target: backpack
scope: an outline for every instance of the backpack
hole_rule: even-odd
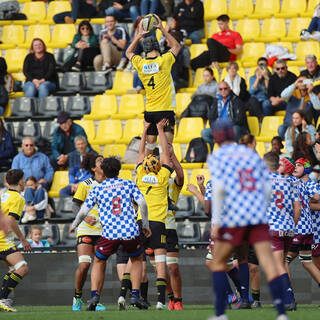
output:
[[[141,137],[134,137],[130,142],[124,155],[122,163],[136,163],[138,159],[140,143],[141,141]]]
[[[204,139],[200,137],[199,138],[195,138],[190,141],[186,154],[184,161],[190,163],[206,162],[207,157],[208,153],[208,147]]]

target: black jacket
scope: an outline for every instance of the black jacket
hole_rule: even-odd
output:
[[[268,98],[272,97],[270,96],[276,97],[280,97],[282,91],[296,81],[297,77],[294,73],[293,73],[289,71],[285,78],[279,78],[279,76],[275,73],[270,77],[268,89]]]
[[[207,119],[208,110],[209,108],[212,104],[214,99],[212,96],[204,94],[200,94],[202,95],[195,95],[192,99],[192,100],[186,109],[182,113],[180,118],[187,117],[201,117],[205,119]]]

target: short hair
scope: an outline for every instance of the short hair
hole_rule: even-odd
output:
[[[279,142],[281,145],[282,143],[282,138],[279,136],[274,136],[271,141],[272,144],[274,140],[275,142],[275,140]]]
[[[87,141],[86,137],[85,137],[81,135],[77,136],[76,136],[74,140],[76,144],[77,141],[81,141],[80,140],[85,142],[86,144],[87,142]]]
[[[90,152],[89,152],[85,154],[82,161],[80,165],[80,168],[90,172],[93,176],[94,172],[91,169],[96,167],[96,159],[100,157],[104,158],[100,155],[95,155],[94,153]]]
[[[29,176],[25,181],[25,182],[30,181],[34,181],[32,182],[37,183],[37,179],[33,176]]]
[[[22,144],[24,144],[26,139],[28,139],[32,140],[34,144],[35,144],[35,143],[34,139],[30,136],[25,136],[22,140]]]
[[[230,17],[227,15],[225,14],[223,14],[217,17],[217,21],[229,22],[230,21]]]
[[[239,70],[239,66],[237,62],[231,61],[227,64],[226,69],[228,70],[233,66],[237,69],[235,70]]]
[[[312,54],[309,54],[305,56],[305,60],[310,59],[314,61],[317,61],[317,57],[316,56]]]
[[[8,171],[5,177],[6,181],[10,187],[11,184],[13,186],[18,185],[19,181],[23,178],[24,174],[24,172],[22,170],[18,169],[12,169]]]
[[[278,169],[279,165],[279,155],[276,153],[271,151],[264,154],[263,159],[267,166],[269,170],[276,171]]]
[[[208,67],[207,67],[202,71],[208,71],[212,77],[214,74],[212,68]]]
[[[33,46],[34,42],[36,41],[40,41],[44,47],[44,52],[48,51],[47,50],[47,48],[45,42],[40,38],[33,38],[32,43],[31,41],[30,50],[29,48],[30,53],[34,53]]]
[[[287,64],[285,60],[281,59],[278,60],[274,63],[279,64],[285,64],[287,67]]]
[[[114,178],[118,176],[121,168],[121,162],[115,157],[108,157],[103,160],[101,167],[103,171],[106,178]]]
[[[107,14],[105,17],[105,19],[108,17],[113,17],[116,22],[117,20],[117,19],[115,15],[111,14]]]
[[[255,138],[255,136],[251,134],[246,134],[242,136],[239,140],[239,144],[245,145],[247,146],[248,144],[252,144],[254,142]]]
[[[258,58],[257,63],[259,63],[261,61],[265,61],[267,64],[268,62],[267,58],[263,57],[259,57],[261,58]]]

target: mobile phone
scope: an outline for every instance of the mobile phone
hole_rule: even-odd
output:
[[[303,82],[303,84],[307,84],[306,85],[314,83],[313,82],[313,80],[311,79],[304,79]]]

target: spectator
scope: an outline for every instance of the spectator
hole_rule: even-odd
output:
[[[86,67],[92,67],[94,58],[100,53],[99,46],[99,42],[97,36],[95,35],[91,25],[86,19],[79,24],[78,31],[75,35],[72,42],[71,46],[73,50],[72,54],[67,58],[64,66],[64,70],[67,71],[71,69],[77,71],[85,70]]]
[[[5,129],[4,124],[2,119],[0,119],[0,167],[6,167],[10,168],[11,166],[12,159],[15,154],[15,148],[13,144],[12,138],[9,132]]]
[[[320,101],[318,97],[313,93],[311,91],[309,96],[307,85],[303,81],[307,78],[300,76],[295,82],[281,92],[281,98],[287,102],[286,108],[286,112],[284,122],[278,129],[279,136],[284,140],[285,133],[287,129],[292,123],[292,117],[293,113],[297,110],[301,110],[309,121],[311,121],[313,114],[313,108],[319,111],[320,107]]]
[[[252,150],[256,151],[256,140],[254,135],[250,134],[246,134],[239,139],[239,144],[241,144],[245,145],[249,148],[254,149]]]
[[[72,11],[67,11],[59,13],[53,16],[53,18],[54,22],[58,24],[69,23],[75,23],[78,17],[79,18],[92,18],[96,16],[97,15],[97,11],[95,5],[95,1],[93,0],[69,0],[72,6]]]
[[[7,66],[6,62],[4,58],[0,57],[0,115],[1,117],[4,113],[6,105],[7,106],[9,98],[8,97],[8,92],[5,87],[5,77],[7,74]]]
[[[301,40],[313,40],[320,41],[320,5],[317,5],[314,12],[312,19],[307,29],[302,30],[300,36]]]
[[[309,133],[313,144],[315,141],[316,130],[314,126],[310,124],[305,114],[302,110],[296,110],[296,111],[292,113],[292,120],[291,124],[287,129],[285,133],[285,141],[286,151],[291,154],[293,151],[294,147],[297,137],[300,133],[305,132]]]
[[[26,82],[24,86],[25,97],[35,97],[37,94],[40,99],[46,97],[50,94],[55,92],[58,87],[58,75],[56,71],[56,62],[53,54],[46,51],[46,46],[42,39],[38,38],[34,38],[31,43],[30,52],[25,58],[23,68],[23,72],[26,77]]]
[[[52,154],[52,163],[55,169],[58,169],[59,166],[68,166],[68,158],[69,158],[68,154],[75,150],[75,146],[74,141],[76,136],[84,136],[87,140],[87,136],[84,130],[80,125],[73,123],[69,113],[63,111],[58,114],[57,121],[59,123],[59,127],[54,130],[53,139],[51,144]]]
[[[164,9],[163,17],[166,18],[172,17],[173,12],[173,8],[174,0],[161,0],[161,3]]]
[[[271,143],[271,152],[273,152],[279,155],[281,155],[282,154],[281,149],[285,148],[284,147],[282,143],[282,141],[281,137],[277,136],[276,136],[272,138]]]
[[[54,172],[49,159],[46,155],[40,152],[36,152],[34,140],[30,137],[25,137],[22,142],[22,152],[18,153],[13,159],[11,169],[21,169],[24,173],[25,180],[26,179],[31,176],[34,176],[39,184],[41,184],[47,189],[48,189],[53,177]]]
[[[125,18],[131,18],[133,23],[134,23],[139,15],[139,12],[140,0],[116,0],[118,1],[112,3],[114,4],[106,10],[106,16],[113,16],[117,19],[119,20]]]
[[[230,30],[229,25],[229,16],[224,14],[225,15],[220,15],[217,19],[220,32],[214,34],[207,41],[208,50],[204,52],[197,57],[191,60],[191,66],[193,70],[211,65],[211,67],[218,67],[218,62],[222,62],[235,61],[238,55],[242,52],[243,42],[241,35],[237,32]]]
[[[319,163],[314,150],[313,149],[312,144],[312,140],[311,135],[307,132],[301,132],[297,137],[294,144],[294,147],[292,155],[292,159],[295,161],[300,158],[304,158],[308,159],[311,163],[312,168],[313,167]]]
[[[312,79],[312,81],[316,81],[316,80],[320,79],[320,66],[318,65],[317,58],[315,55],[307,55],[305,58],[306,69],[302,70],[300,74],[300,76],[304,76],[308,79]]]
[[[214,76],[213,71],[211,68],[205,68],[203,72],[203,76],[204,82],[203,84],[199,85],[195,93],[195,95],[200,95],[204,94],[209,95],[215,98],[218,92],[218,84]]]
[[[275,73],[270,77],[268,89],[268,100],[265,100],[262,105],[263,112],[265,116],[271,116],[277,111],[286,109],[286,104],[285,99],[281,98],[281,94],[283,90],[296,81],[297,76],[288,70],[286,62],[283,60],[277,60],[275,66]]]
[[[144,16],[148,14],[154,13],[158,14],[159,12],[158,13],[159,4],[159,0],[141,0],[140,11],[142,16]]]
[[[220,81],[218,89],[219,95],[214,100],[208,111],[207,117],[210,123],[210,128],[202,129],[201,135],[204,140],[210,144],[212,151],[214,145],[212,132],[214,121],[217,119],[228,119],[232,121],[234,128],[236,139],[238,141],[242,135],[248,133],[248,127],[246,118],[245,107],[243,101],[231,91],[231,89],[228,83],[224,81]]]
[[[84,159],[86,154],[90,152],[95,155],[99,155],[91,147],[88,143],[85,137],[81,136],[77,136],[75,139],[75,150],[69,153],[69,185],[65,187],[60,190],[60,197],[63,198],[69,197],[74,195],[77,189],[79,183],[91,177],[91,173],[87,170],[84,169],[82,163]]]
[[[107,73],[112,71],[112,66],[117,66],[119,63],[123,55],[123,53],[129,38],[124,28],[116,25],[117,22],[115,16],[109,14],[106,16],[105,23],[105,28],[100,31],[99,37],[101,54],[97,55],[94,59],[94,67],[96,71],[106,71]]]
[[[32,225],[29,233],[27,237],[27,240],[30,244],[32,248],[39,248],[46,247],[44,248],[50,247],[50,242],[51,244],[52,240],[51,238],[47,238],[47,240],[43,239],[41,239],[42,237],[42,229],[40,226],[34,225]],[[18,248],[23,248],[21,244],[19,244]],[[34,253],[37,252],[42,252],[40,251],[33,251]],[[43,251],[46,252],[50,252],[48,251]]]
[[[183,0],[174,10],[174,18],[178,21],[179,27],[187,32],[188,38],[190,38],[193,44],[197,44],[201,43],[201,38],[205,38],[204,27],[204,10],[203,3],[199,0]]]
[[[43,219],[45,214],[46,209],[48,205],[48,195],[46,191],[41,184],[38,183],[36,178],[30,175],[25,182],[25,187],[24,196],[26,204],[24,210],[24,214],[21,220],[22,223],[26,223],[38,219]]]

